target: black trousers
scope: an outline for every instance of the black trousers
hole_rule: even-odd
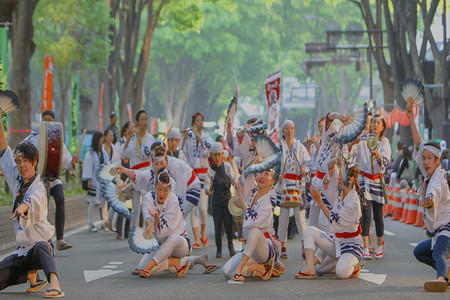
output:
[[[383,204],[378,203],[375,201],[366,201],[367,205],[361,205],[362,211],[361,225],[362,229],[362,236],[368,236],[370,231],[370,227],[372,215],[372,209],[373,211],[373,215],[375,223],[377,237],[380,237],[384,235],[384,231],[383,208]]]
[[[0,290],[2,290],[9,286],[25,283],[27,282],[27,272],[31,270],[36,270],[43,269],[48,281],[50,281],[50,274],[53,273],[57,274],[55,261],[54,258],[54,251],[53,247],[50,243],[41,241],[36,244],[27,254],[26,256],[18,256],[14,254],[5,258],[4,260],[0,262]]]
[[[57,184],[57,185],[50,189],[50,193],[53,197],[55,201],[55,224],[56,234],[57,240],[63,239],[64,232],[65,218],[65,200],[64,195],[63,188],[62,184]]]
[[[127,219],[123,217],[119,215],[117,219],[117,225],[116,223],[117,231],[117,236],[121,237],[122,236],[123,228],[123,220],[125,219],[125,228],[124,237],[127,238],[128,238],[130,229],[131,221],[130,219]]]
[[[222,227],[222,223],[224,224],[226,235],[227,235],[228,245],[232,244],[232,238],[233,240],[232,231],[232,217],[228,209],[228,205],[212,205],[213,217],[214,224],[215,230],[215,241],[217,250],[222,250],[222,239],[221,235]]]

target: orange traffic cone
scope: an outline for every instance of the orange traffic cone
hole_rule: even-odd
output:
[[[418,200],[419,204],[418,207],[418,211],[416,221],[414,225],[416,227],[422,227],[424,226],[423,213],[423,203],[421,199]]]
[[[406,224],[407,224],[411,225],[416,223],[415,222],[417,218],[418,209],[417,204],[418,201],[416,193],[414,189],[413,188],[410,192],[410,202],[411,200],[410,209],[407,217]]]
[[[387,195],[388,197],[388,205],[386,205],[385,214],[384,216],[392,216],[394,208],[394,188],[391,186],[389,186],[389,191]],[[398,186],[398,190],[400,189]],[[397,187],[396,190],[397,192]]]
[[[404,204],[402,214],[402,218],[401,216],[400,222],[406,222],[408,213],[411,208],[410,207],[411,202],[410,195],[410,189],[407,189],[405,193],[404,191],[402,194],[402,199]]]
[[[392,220],[400,220],[400,219],[402,215],[402,195],[404,192],[403,190],[399,190],[398,192],[394,194],[394,214]]]

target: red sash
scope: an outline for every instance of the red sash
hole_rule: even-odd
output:
[[[300,181],[302,177],[301,175],[293,174],[285,174],[284,173],[283,178],[287,179],[292,180]]]
[[[150,162],[148,161],[146,162],[144,162],[136,165],[132,167],[132,169],[137,170],[142,169],[140,168],[148,167],[150,166]]]
[[[358,226],[358,231],[351,233],[346,232],[342,233],[335,233],[335,236],[338,238],[346,238],[344,239],[352,238],[356,237],[362,233],[362,229],[360,225]]]
[[[377,174],[372,175],[372,174],[365,173],[361,171],[360,170],[360,174],[367,178],[368,178],[372,180],[376,180],[380,178],[380,174],[379,173]]]
[[[316,171],[315,177],[316,175],[317,177],[318,178],[322,180],[326,174],[327,173],[323,173],[317,170]]]

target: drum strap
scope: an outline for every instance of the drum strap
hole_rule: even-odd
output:
[[[20,184],[19,191],[16,197],[13,207],[13,213],[22,202],[23,202],[24,198],[25,195],[29,187],[32,185],[38,174],[39,173],[34,173],[36,174],[32,177],[26,182],[25,183],[22,177],[20,177]]]

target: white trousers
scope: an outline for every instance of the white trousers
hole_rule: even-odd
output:
[[[287,241],[287,235],[289,220],[289,215],[290,209],[288,208],[280,207],[280,213],[279,218],[278,231],[279,241],[283,243]],[[306,226],[305,210],[299,210],[301,209],[298,207],[293,208],[296,225],[300,236],[301,241],[303,241],[303,237]]]
[[[188,201],[184,201],[183,214],[183,218],[186,219],[187,217],[192,211],[195,207],[196,206],[192,203]]]
[[[308,226],[313,226],[318,228],[319,226],[319,219],[320,207],[312,203],[310,207],[309,218],[309,222]],[[314,201],[313,199],[312,202]]]
[[[257,263],[258,264],[262,264],[268,261],[270,252],[269,243],[271,243],[270,239],[266,239],[262,231],[257,228],[250,228],[247,235],[247,241],[243,250],[235,255],[224,265],[223,269],[225,277],[229,279],[232,278],[235,273],[235,271],[241,260],[244,254],[250,258],[246,265]],[[247,268],[245,266],[242,272],[245,276]]]
[[[327,233],[315,227],[310,226],[306,228],[304,238],[304,245],[305,249],[311,249],[316,251],[317,247],[320,249],[316,252],[316,256],[319,260],[321,264],[324,260],[324,258],[328,256],[333,259],[338,260],[335,267],[336,271],[336,275],[340,278],[346,278],[350,277],[354,270],[354,266],[359,262],[357,257],[350,253],[346,253],[342,254],[338,259],[336,256],[336,244],[329,239]]]
[[[93,216],[94,210],[96,207],[100,207],[101,211],[101,216],[104,223],[108,218],[108,213],[107,202],[105,201],[104,200],[103,204],[95,204],[94,201],[90,201],[88,205],[88,221],[89,225],[93,225],[94,224],[94,220]]]
[[[166,262],[169,257],[176,257],[180,258],[189,255],[189,246],[187,240],[183,237],[178,234],[171,234],[167,239],[160,247],[159,249],[143,256],[137,268],[137,269],[141,270],[149,263],[153,260],[156,262],[157,266],[165,267],[165,269],[155,269],[160,271],[167,270],[168,264],[166,268]],[[152,270],[151,274],[157,273]]]
[[[141,193],[133,189],[132,192],[132,209],[131,213],[132,217],[132,221],[131,226],[139,226],[140,215],[141,211],[141,197],[142,197]]]
[[[199,228],[199,216],[200,218],[200,224],[202,225],[206,225],[207,221],[207,207],[208,197],[205,193],[205,189],[201,187],[200,192],[200,196],[198,206],[196,207],[192,205],[191,222],[192,229],[193,228]]]

